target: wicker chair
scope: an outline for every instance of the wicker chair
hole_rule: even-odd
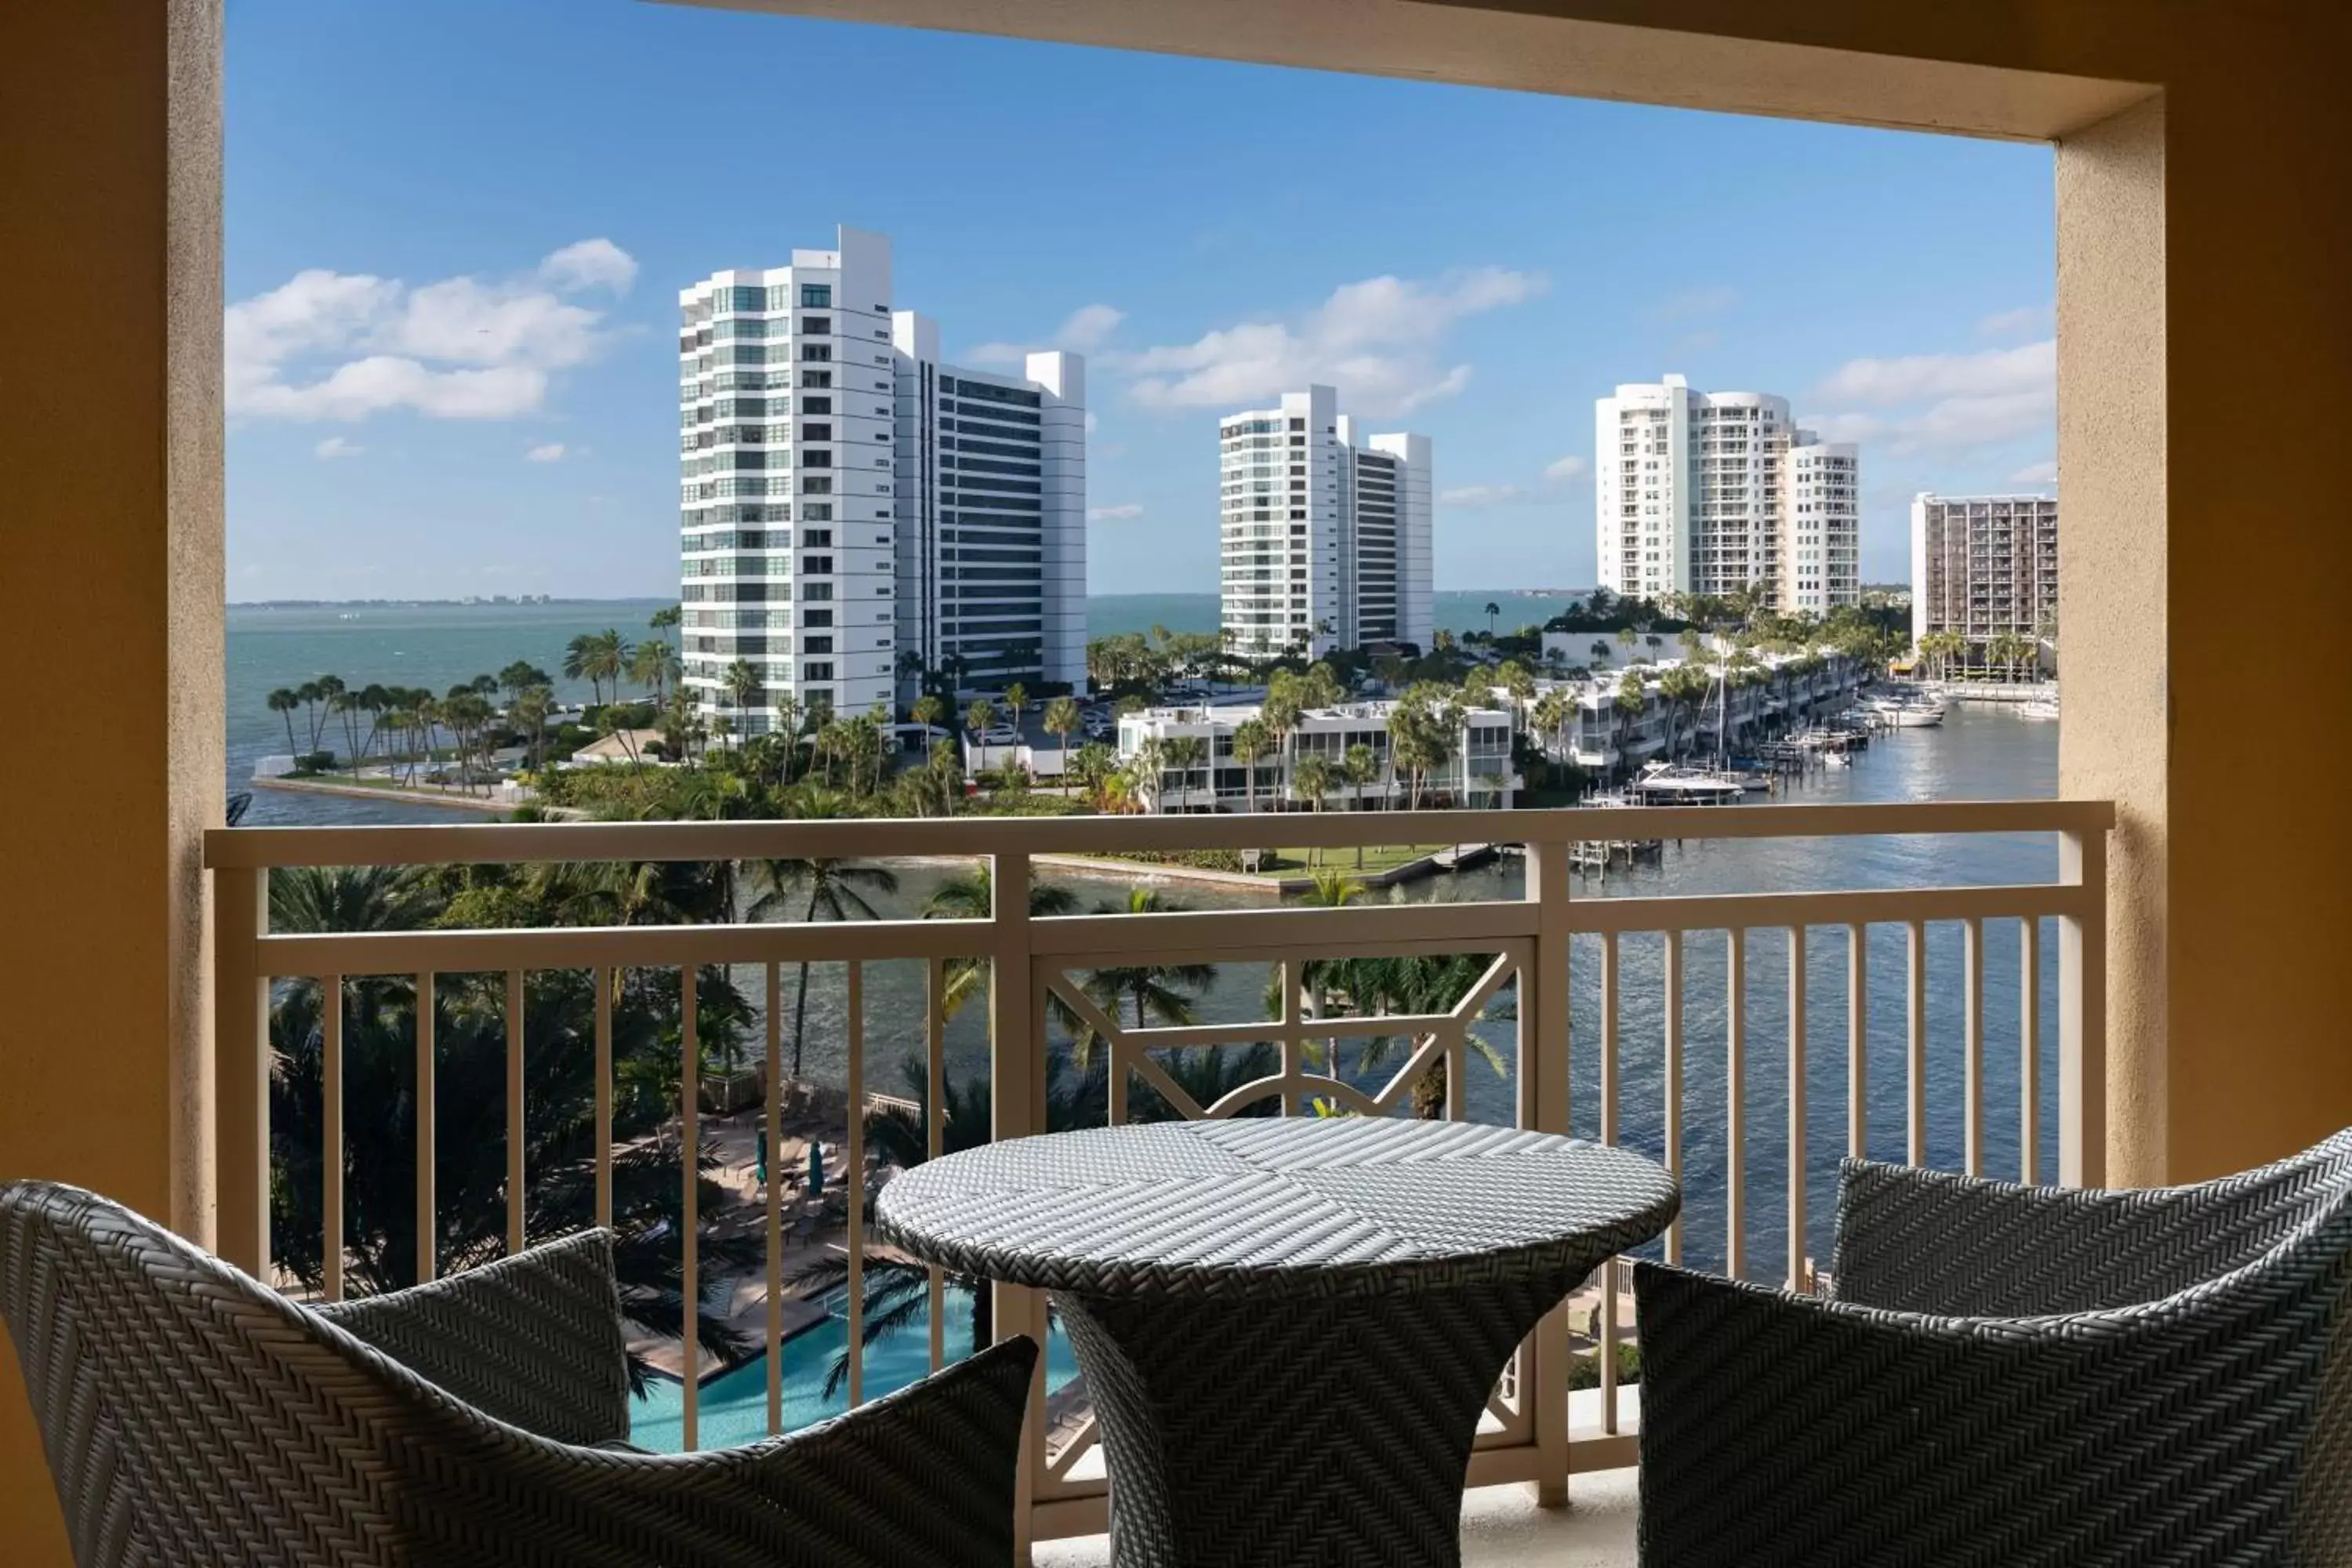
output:
[[[698,1568],[1003,1568],[1012,1562],[1014,1463],[1036,1347],[1015,1339],[824,1426],[735,1449],[656,1457],[610,1447],[627,1435],[627,1385],[609,1234],[591,1231],[419,1289],[316,1311],[302,1308],[119,1205],[78,1189],[30,1182],[0,1185],[0,1311],[14,1339],[80,1568],[194,1564],[523,1564]]]
[[[2352,1264],[2352,1131],[2278,1164],[2201,1185],[2130,1193],[2031,1188],[1854,1161],[1844,1163],[1838,1209],[1834,1299],[1813,1299],[1644,1264],[1634,1273],[1642,1351],[1641,1542],[1644,1566],[1905,1564],[1905,1568],[2132,1568],[2352,1563],[2352,1350],[2344,1323]]]

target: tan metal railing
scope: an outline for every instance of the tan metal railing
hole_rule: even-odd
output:
[[[1762,1059],[1748,1038],[1747,962],[1754,933],[1780,931],[1790,959],[1785,1067],[1789,1170],[1786,1279],[1807,1280],[1808,941],[1842,932],[1847,954],[1846,1151],[1861,1153],[1867,1130],[1867,931],[1875,924],[1906,931],[1906,1097],[1907,1155],[1925,1160],[1928,1104],[1927,928],[1955,921],[1963,932],[1963,1146],[1969,1170],[1983,1163],[1984,955],[1988,922],[2020,924],[2020,1178],[2036,1181],[2041,921],[2057,926],[2059,1180],[2095,1184],[2104,1144],[2105,802],[1990,802],[1880,805],[1404,813],[1248,816],[238,829],[209,832],[205,855],[215,883],[220,1248],[234,1262],[268,1278],[271,983],[314,978],[337,998],[352,977],[415,976],[425,998],[436,973],[507,976],[508,1244],[524,1242],[525,973],[548,969],[594,972],[595,1218],[613,1215],[613,974],[621,970],[679,970],[680,1104],[697,1103],[697,965],[751,966],[765,975],[766,1126],[772,1178],[782,1151],[780,973],[805,961],[845,966],[849,1400],[863,1398],[865,967],[914,960],[926,973],[929,1149],[941,1148],[946,1049],[940,1004],[950,959],[988,963],[992,1137],[1024,1136],[1045,1126],[1048,996],[1101,1033],[1110,1056],[1108,1115],[1123,1120],[1133,1078],[1187,1116],[1223,1116],[1268,1097],[1291,1114],[1323,1098],[1359,1112],[1390,1113],[1439,1062],[1447,1068],[1445,1114],[1464,1116],[1471,1026],[1507,985],[1516,985],[1516,1121],[1530,1130],[1568,1131],[1571,1052],[1597,1052],[1600,1137],[1620,1134],[1624,938],[1659,941],[1663,1155],[1680,1173],[1685,1146],[1685,1006],[1695,932],[1725,943],[1724,1261],[1745,1269],[1748,1153],[1740,1107]],[[290,933],[268,930],[268,877],[276,867],[981,858],[993,862],[992,916],[972,920]],[[1525,845],[1525,895],[1502,900],[1032,918],[1027,896],[1034,858],[1139,850],[1255,848],[1276,831],[1284,843],[1323,849],[1411,843]],[[1913,834],[2055,836],[2058,875],[2051,883],[1649,897],[1573,897],[1572,854],[1580,840],[1822,838]],[[1600,1391],[1570,1402],[1568,1313],[1554,1311],[1499,1386],[1470,1467],[1472,1485],[1526,1480],[1558,1498],[1570,1471],[1632,1463],[1638,1410],[1616,1383],[1620,1264],[1611,1264],[1598,1298]],[[1273,1020],[1140,1028],[1103,1014],[1073,979],[1089,967],[1198,962],[1274,965],[1284,1000]],[[1308,1016],[1300,1007],[1297,966],[1317,958],[1493,953],[1469,994],[1444,1013],[1375,1019]],[[1101,1530],[1105,1492],[1090,1419],[1069,1423],[1049,1448],[1041,1370],[1023,1482],[1037,1539]],[[343,1289],[342,1007],[321,1009],[325,1293]],[[1277,1072],[1205,1106],[1192,1100],[1151,1055],[1167,1047],[1265,1041],[1277,1047]],[[1375,1033],[1405,1037],[1404,1066],[1371,1089],[1313,1071],[1316,1044]],[[782,1180],[768,1183],[765,1209],[769,1425],[781,1423]],[[416,1007],[417,1214],[434,1215],[433,1006]],[[1600,949],[1598,1037],[1570,1039],[1569,964],[1574,939]],[[995,1331],[1045,1333],[1045,1305],[1034,1292],[995,1287]],[[683,1280],[693,1282],[702,1215],[694,1180],[684,1181]],[[941,1276],[929,1275],[929,1363],[943,1359]],[[698,1117],[678,1119],[685,1171],[694,1172]],[[683,1386],[685,1441],[697,1441],[698,1384]],[[434,1269],[434,1228],[419,1223],[418,1274]],[[698,1365],[696,1313],[685,1311],[683,1365]],[[1684,1256],[1686,1221],[1663,1242],[1669,1260]]]

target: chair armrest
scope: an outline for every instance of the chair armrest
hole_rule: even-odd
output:
[[[2099,1310],[2156,1300],[2232,1271],[2276,1243],[2303,1215],[2291,1184],[2259,1184],[2252,1175],[2201,1186],[2112,1191],[2024,1186],[1941,1172],[1847,1159],[1842,1166],[1833,1275],[1837,1300],[1894,1310],[1973,1317],[2017,1317]]]
[[[1637,1321],[1642,1348],[1641,1528],[1644,1568],[1711,1568],[1727,1563],[1869,1568],[2105,1568],[2288,1560],[2297,1479],[2313,1447],[2335,1302],[2284,1307],[2301,1284],[2244,1275],[2150,1306],[2044,1319],[1966,1319],[1888,1311],[1637,1263]]]
[[[458,1400],[500,1421],[557,1442],[591,1446],[626,1438],[629,1431],[629,1400],[625,1349],[610,1231],[592,1229],[480,1267],[410,1289],[316,1309],[319,1316],[394,1360]]]
[[[1037,1352],[1034,1341],[1003,1342],[921,1382],[811,1429],[735,1448],[679,1455],[650,1455],[551,1444],[437,1401],[407,1407],[416,1464],[401,1477],[402,1522],[416,1561],[438,1563],[546,1563],[578,1568],[1012,1568],[1019,1445]]]

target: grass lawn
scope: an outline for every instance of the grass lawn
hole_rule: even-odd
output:
[[[1276,867],[1259,875],[1293,879],[1324,867],[1368,874],[1386,871],[1433,854],[1446,845],[1412,845],[1369,847],[1361,848],[1361,865],[1358,864],[1358,850],[1352,847],[1310,850],[1293,847],[1276,849]]]

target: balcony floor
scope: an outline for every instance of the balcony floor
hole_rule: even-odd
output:
[[[1632,1568],[1635,1562],[1636,1470],[1630,1468],[1576,1475],[1570,1481],[1571,1507],[1562,1511],[1538,1509],[1528,1487],[1513,1485],[1482,1488],[1466,1495],[1464,1510],[1463,1555],[1465,1568]],[[1097,1536],[1041,1543],[1034,1551],[1034,1568],[1106,1568],[1109,1562],[1106,1538]]]

